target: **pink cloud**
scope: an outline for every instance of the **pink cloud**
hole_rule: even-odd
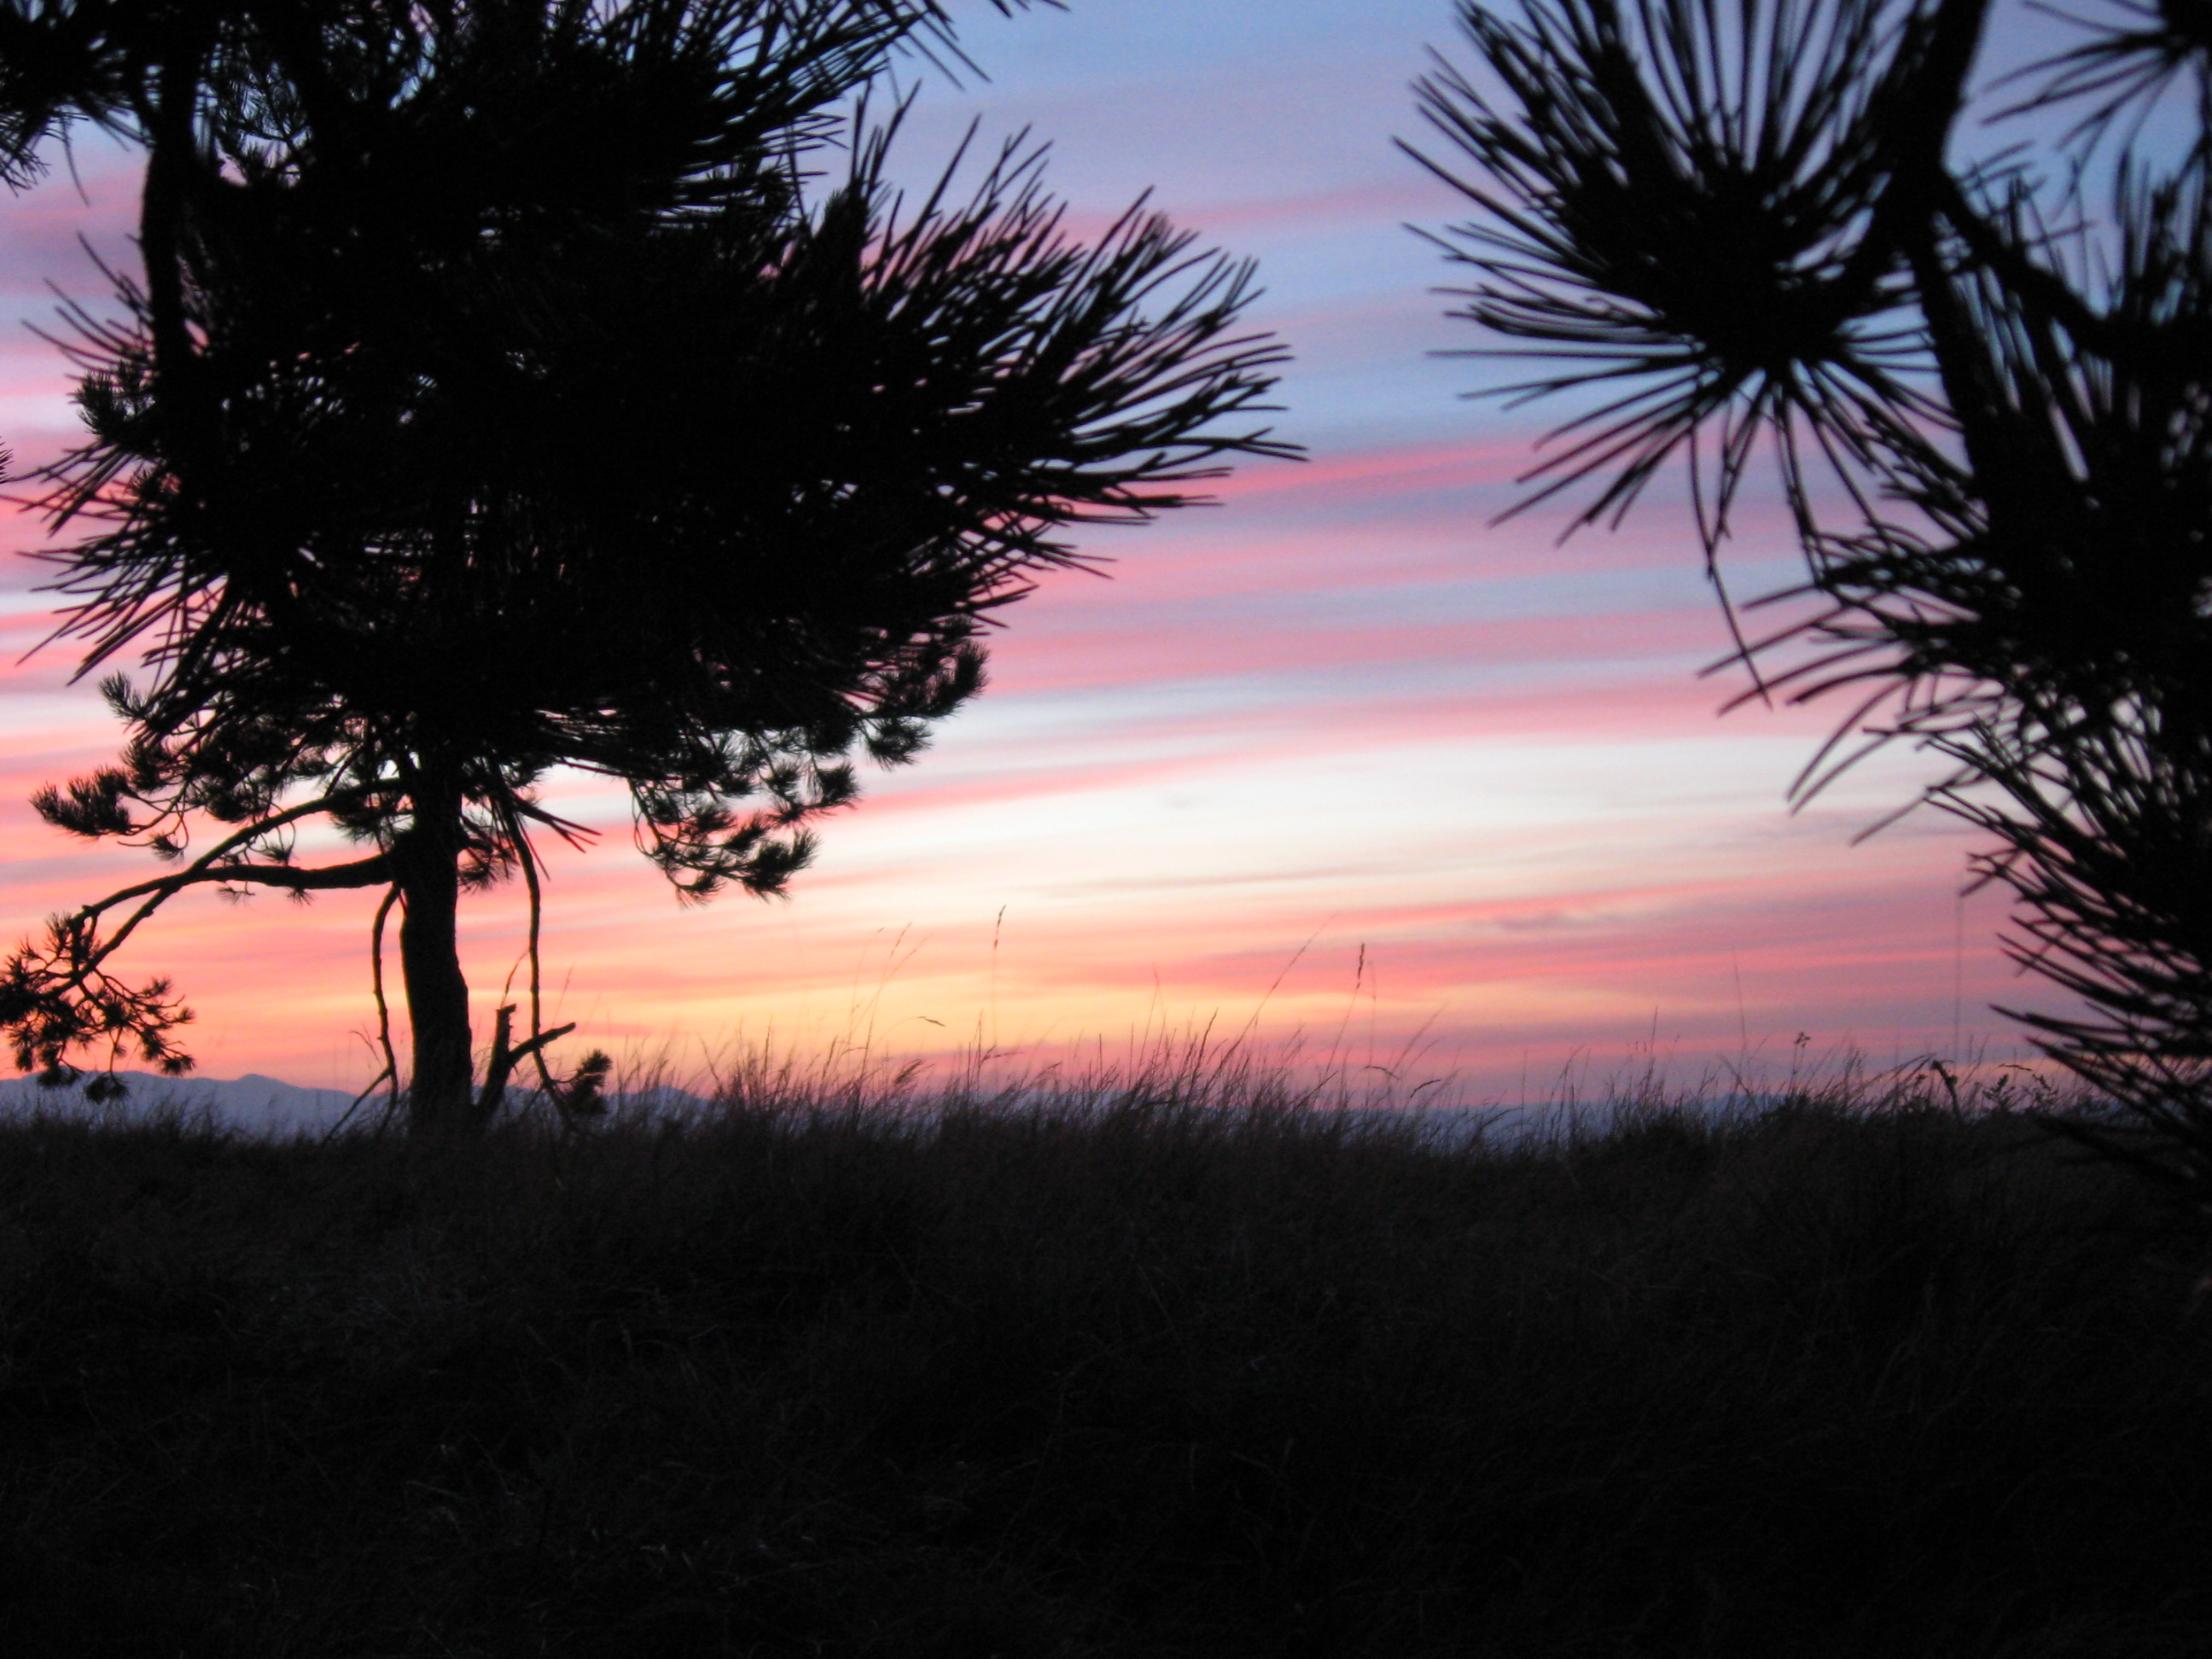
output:
[[[1526,441],[1473,443],[1447,441],[1322,457],[1305,462],[1259,462],[1240,467],[1231,477],[1211,483],[1207,491],[1226,501],[1310,503],[1322,495],[1334,501],[1387,498],[1396,503],[1409,495],[1509,483],[1528,464]]]

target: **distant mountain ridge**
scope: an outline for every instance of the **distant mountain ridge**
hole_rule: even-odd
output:
[[[30,1074],[0,1079],[0,1121],[40,1111],[109,1123],[126,1123],[159,1111],[175,1110],[189,1115],[205,1109],[219,1121],[252,1134],[281,1137],[295,1133],[322,1133],[338,1122],[356,1097],[343,1090],[305,1087],[257,1073],[227,1080],[195,1075],[175,1079],[136,1070],[116,1072],[128,1091],[120,1101],[88,1102],[82,1091],[98,1073],[86,1073],[73,1085],[46,1089]],[[1490,1133],[1505,1139],[1556,1128],[1576,1110],[1553,1103],[1523,1109],[1448,1103],[1413,1107],[1374,1106],[1353,1109],[1418,1122],[1444,1145],[1459,1145],[1475,1136]],[[642,1089],[611,1091],[612,1103],[659,1111],[692,1112],[708,1107],[710,1097],[679,1085],[652,1082]],[[1032,1101],[1018,1091],[998,1102],[1000,1109],[1015,1111],[1054,1101],[1052,1090],[1044,1090]],[[939,1104],[926,1089],[902,1114],[927,1121],[933,1118]],[[382,1090],[353,1115],[355,1126],[374,1123],[385,1108]],[[1058,1109],[1081,1113],[1084,1108],[1060,1099]],[[1111,1101],[1101,1099],[1090,1109],[1111,1110]],[[523,1103],[520,1089],[509,1097],[511,1108]],[[1723,1103],[1685,1102],[1686,1108]],[[1601,1106],[1592,1112],[1599,1121],[1606,1115]]]
[[[345,1091],[304,1087],[253,1073],[232,1080],[202,1077],[168,1078],[137,1070],[116,1073],[127,1088],[122,1101],[91,1103],[83,1098],[84,1085],[99,1073],[86,1073],[74,1084],[48,1089],[28,1075],[0,1079],[0,1115],[13,1116],[39,1111],[82,1115],[104,1121],[127,1120],[157,1109],[176,1109],[189,1114],[206,1110],[220,1121],[254,1133],[281,1134],[295,1130],[319,1130],[333,1125],[356,1097]],[[370,1111],[374,1103],[365,1103],[362,1110]]]

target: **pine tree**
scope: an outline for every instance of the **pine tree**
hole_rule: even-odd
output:
[[[514,1064],[544,1054],[534,988],[540,837],[587,838],[538,804],[555,768],[582,769],[628,784],[641,845],[686,899],[781,890],[811,854],[810,820],[855,798],[854,759],[899,764],[982,684],[985,628],[1044,570],[1079,562],[1069,526],[1142,520],[1184,503],[1226,456],[1286,453],[1255,424],[1280,349],[1237,326],[1252,273],[1138,209],[1088,245],[1069,237],[1025,142],[910,200],[886,182],[896,118],[872,119],[865,92],[896,50],[951,47],[937,8],[905,0],[482,0],[440,8],[241,9],[149,73],[133,120],[149,144],[144,276],[120,283],[124,321],[76,315],[87,441],[46,474],[52,524],[94,532],[51,554],[88,671],[138,656],[103,684],[131,738],[121,763],[40,795],[39,810],[64,830],[149,847],[170,868],[53,922],[8,963],[0,1012],[23,1064],[54,1071],[89,1044],[178,1068],[185,1011],[168,984],[116,978],[108,963],[150,913],[187,887],[383,890],[375,936],[395,906],[414,1052],[407,1100],[417,1130],[466,1133],[496,1111]],[[515,875],[530,889],[533,969],[530,1036],[514,1042],[503,1010],[481,1090],[454,927],[460,894]],[[300,829],[319,820],[343,830],[361,856],[312,865],[295,854]]]
[[[2031,67],[1978,83],[1975,69],[2006,16],[1979,0],[1527,0],[1516,17],[1463,7],[1480,72],[1441,64],[1419,88],[1424,114],[1471,167],[1429,162],[1474,205],[1475,217],[1435,239],[1471,276],[1459,313],[1494,337],[1484,355],[1539,358],[1548,367],[1511,394],[1577,396],[1586,405],[1553,435],[1522,504],[1583,491],[1575,524],[1617,523],[1655,477],[1680,466],[1710,562],[1718,560],[1740,486],[1769,455],[1807,562],[1799,619],[1738,645],[1762,692],[1850,699],[1848,715],[1796,787],[1808,796],[1870,743],[1916,741],[1948,763],[1928,798],[1987,832],[1975,869],[2019,900],[2009,954],[2083,1000],[2081,1015],[2016,1012],[2043,1049],[2133,1114],[2132,1130],[2091,1136],[2212,1200],[2212,13],[2182,0],[2100,0],[2056,17],[2072,41]]]

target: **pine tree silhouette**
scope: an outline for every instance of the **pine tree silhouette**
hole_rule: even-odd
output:
[[[395,904],[413,1048],[408,1109],[418,1130],[465,1133],[496,1110],[514,1066],[544,1055],[535,988],[539,836],[586,836],[538,804],[548,773],[576,768],[627,783],[641,845],[686,899],[781,890],[811,854],[810,821],[855,798],[854,759],[899,764],[982,684],[986,627],[1044,570],[1078,562],[1068,526],[1142,520],[1185,503],[1228,456],[1289,453],[1255,423],[1281,349],[1237,326],[1252,274],[1139,207],[1088,244],[1068,236],[1025,139],[908,198],[886,182],[898,112],[873,119],[865,93],[896,50],[953,48],[936,7],[889,0],[634,0],[622,7],[488,0],[452,8],[239,9],[208,39],[143,70],[131,118],[149,151],[143,278],[119,282],[124,321],[75,315],[88,441],[45,474],[52,524],[92,532],[50,555],[89,669],[140,654],[103,687],[131,735],[122,763],[38,798],[50,822],[150,848],[173,867],[54,921],[7,964],[0,1013],[23,1064],[55,1070],[88,1044],[177,1068],[184,1011],[167,982],[125,983],[107,963],[150,913],[186,887],[386,890],[376,939]],[[532,895],[532,1031],[514,1042],[504,1011],[480,1091],[454,925],[460,894],[515,874]],[[319,819],[358,843],[360,857],[314,866],[295,856],[300,828]]]
[[[1480,72],[1440,65],[1419,88],[1425,116],[1471,167],[1427,161],[1475,206],[1474,218],[1434,238],[1471,276],[1460,314],[1498,339],[1480,355],[1538,358],[1549,366],[1511,395],[1578,394],[1589,406],[1553,434],[1522,504],[1581,491],[1577,524],[1617,521],[1664,467],[1682,465],[1709,562],[1717,561],[1739,490],[1759,455],[1771,454],[1807,561],[1808,613],[1765,637],[1735,636],[1764,692],[1851,698],[1849,714],[1796,787],[1808,797],[1870,744],[1904,738],[1951,763],[1928,798],[1988,832],[1976,869],[2020,900],[2009,954],[2086,1002],[2081,1017],[2016,1012],[2041,1048],[2132,1113],[2133,1125],[2089,1136],[2212,1199],[2212,13],[2180,1],[2099,0],[2058,18],[2075,35],[2067,49],[1977,91],[1973,69],[1997,22],[1985,0],[1526,0],[1517,21],[1463,7]],[[1961,159],[1986,115],[2013,146],[1978,163]]]

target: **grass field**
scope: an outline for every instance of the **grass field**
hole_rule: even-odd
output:
[[[0,1627],[9,1655],[414,1655],[1102,1656],[2184,1656],[2212,1651],[2212,1318],[2203,1231],[2129,1175],[2072,1152],[2015,1113],[1836,1085],[1716,1117],[1648,1099],[1540,1133],[1440,1146],[1404,1119],[1321,1109],[1250,1067],[1195,1089],[1159,1078],[902,1116],[769,1077],[690,1121],[614,1121],[574,1138],[523,1125],[428,1160],[375,1135],[270,1145],[181,1122],[0,1127]]]

